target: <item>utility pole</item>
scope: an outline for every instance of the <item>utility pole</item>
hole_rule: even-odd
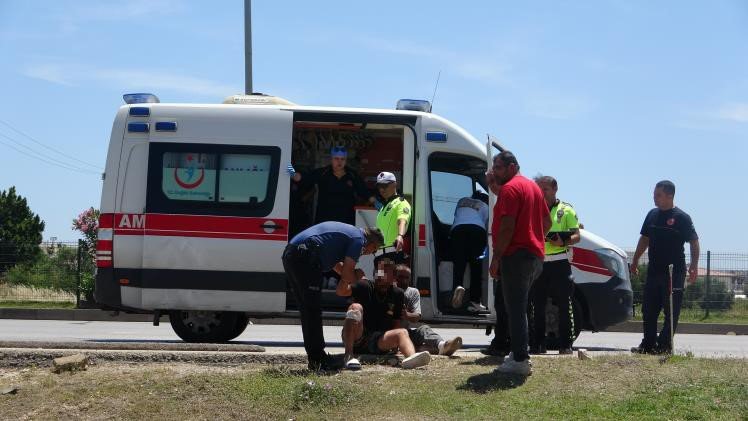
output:
[[[251,29],[251,0],[244,0],[244,14],[245,50],[245,94],[250,96],[253,92],[252,81],[252,52]]]

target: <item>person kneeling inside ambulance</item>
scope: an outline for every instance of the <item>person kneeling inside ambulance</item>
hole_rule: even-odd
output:
[[[403,290],[395,286],[395,262],[386,258],[377,262],[375,282],[362,278],[354,284],[337,290],[338,296],[352,296],[353,302],[348,308],[342,332],[342,338],[345,349],[345,368],[351,370],[360,370],[361,364],[353,354],[384,354],[400,351],[405,357],[401,365],[405,370],[428,365],[430,361],[430,355],[428,351],[416,352],[407,330],[400,327],[405,298]]]

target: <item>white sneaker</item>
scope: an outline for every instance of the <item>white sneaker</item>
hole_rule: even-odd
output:
[[[345,364],[345,369],[347,370],[356,371],[361,370],[361,364],[358,359],[354,358],[350,358]]]
[[[487,312],[487,308],[480,303],[470,302],[469,306],[467,308],[468,311],[473,312]]]
[[[458,336],[454,338],[446,341],[439,353],[439,355],[451,356],[458,350],[462,347],[462,342],[463,342],[461,337]]]
[[[451,302],[452,307],[456,309],[461,307],[463,302],[464,292],[465,294],[465,288],[461,286],[457,286],[459,287],[455,288]]]
[[[429,352],[425,351],[421,351],[423,352],[418,352],[408,357],[403,360],[401,365],[403,369],[412,369],[424,366],[429,364],[431,358]]]
[[[511,353],[504,361],[496,370],[497,372],[505,374],[514,374],[519,375],[528,376],[532,374],[532,366],[531,362],[529,358],[523,361],[519,362],[515,361]]]

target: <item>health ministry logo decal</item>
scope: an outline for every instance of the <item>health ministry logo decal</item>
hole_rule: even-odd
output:
[[[178,169],[179,171],[179,167],[174,169],[174,177],[177,184],[181,187],[185,189],[193,189],[199,186],[204,180],[205,172],[203,168],[198,169],[194,168],[196,163],[193,163],[194,158],[191,154],[186,157],[186,159],[188,162],[188,168],[183,169],[187,176],[187,180],[180,179]],[[196,181],[192,182],[192,181],[195,176],[196,169],[200,171],[200,174]]]

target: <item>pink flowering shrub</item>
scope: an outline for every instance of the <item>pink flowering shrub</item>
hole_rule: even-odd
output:
[[[98,222],[100,211],[92,207],[90,207],[79,214],[72,222],[72,229],[80,232],[84,236],[83,240],[85,244],[87,253],[95,260],[96,244],[97,238]]]

